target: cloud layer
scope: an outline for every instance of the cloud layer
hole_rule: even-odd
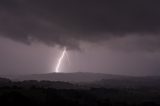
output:
[[[144,38],[144,41],[139,40],[141,45],[153,47],[154,45],[157,50],[160,45],[158,42],[160,39],[159,35],[160,23],[160,6],[159,8],[160,0],[1,0],[0,3],[0,35],[9,38],[26,43],[29,43],[33,41],[39,41],[52,46],[56,45],[65,46],[72,48],[78,48],[79,42],[92,42],[96,43],[106,41],[110,38],[113,38],[129,36],[139,36]],[[153,39],[148,42],[149,38]]]

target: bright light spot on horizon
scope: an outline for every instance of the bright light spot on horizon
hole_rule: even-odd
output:
[[[60,72],[60,67],[63,61],[64,57],[66,53],[66,47],[65,47],[60,57],[56,66],[55,72],[58,73]]]

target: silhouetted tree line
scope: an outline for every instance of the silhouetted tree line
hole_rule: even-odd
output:
[[[81,87],[77,85],[65,82],[40,81],[30,81],[14,82],[10,80],[6,79],[0,79],[0,102],[1,106],[160,106],[160,89],[148,88],[137,88],[139,89],[131,88],[101,88],[91,88],[93,87],[87,88]]]

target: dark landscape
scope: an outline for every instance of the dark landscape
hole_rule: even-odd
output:
[[[9,106],[7,105],[14,106],[12,105],[21,106],[33,106],[37,105],[42,106],[62,106],[60,105],[67,106],[159,106],[160,104],[160,77],[154,77],[156,76],[148,77],[132,77],[113,75],[101,74],[101,79],[99,75],[99,80],[95,81],[87,81],[83,82],[76,80],[76,82],[53,81],[53,79],[49,80],[38,80],[40,81],[35,80],[36,78],[43,79],[43,77],[41,76],[47,76],[42,74],[40,75],[36,75],[35,79],[33,74],[32,76],[32,80],[28,80],[14,81],[4,78],[0,78],[0,103],[4,106]],[[67,75],[63,74],[59,74],[57,78],[65,78],[64,76],[68,76],[76,78],[79,76],[88,75],[89,76],[97,76],[97,74],[89,73],[81,73],[83,75],[79,75],[81,74],[79,73],[67,73]],[[51,74],[47,74],[49,76],[57,76],[55,75],[57,74],[53,73]],[[75,75],[76,77],[75,77],[71,75]]]

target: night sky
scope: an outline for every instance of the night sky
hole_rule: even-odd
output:
[[[45,73],[49,73],[54,72],[57,61],[64,47],[66,47],[68,56],[64,58],[63,64],[61,66],[61,72],[90,72],[129,75],[160,75],[160,4],[160,0],[0,0],[0,74],[22,74]]]

